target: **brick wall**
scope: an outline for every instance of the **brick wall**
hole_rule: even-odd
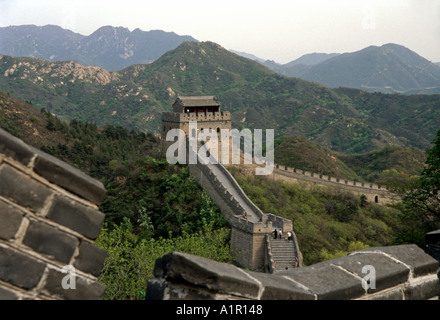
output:
[[[434,299],[438,300],[440,292],[440,282],[437,274],[439,265],[438,261],[413,244],[365,249],[351,253],[347,256],[300,268],[296,268],[271,274],[248,271],[229,264],[221,263],[192,255],[173,252],[160,258],[156,262],[154,272],[156,278],[149,281],[146,290],[148,300],[169,299],[178,300],[183,299],[292,300],[422,300]]]
[[[107,253],[93,244],[100,232],[105,215],[97,209],[106,192],[102,184],[73,167],[39,150],[27,145],[19,139],[0,129],[0,299],[101,299],[106,287],[97,281]]]
[[[339,187],[358,195],[365,195],[369,201],[383,204],[392,203],[399,200],[398,196],[388,191],[385,187],[381,187],[376,184],[367,182],[359,182],[342,179],[316,173],[310,172],[281,165],[275,164],[274,167],[273,175],[283,178],[288,181],[292,179],[295,180],[304,181],[324,186]]]
[[[232,175],[222,164],[211,164],[207,165],[197,162],[197,164],[190,164],[189,169],[191,174],[219,207],[222,213],[232,229],[231,238],[231,248],[237,255],[236,259],[241,265],[252,268],[255,270],[264,270],[267,264],[266,258],[267,250],[265,235],[271,235],[272,231],[272,227],[282,228],[285,233],[288,231],[293,232],[296,251],[300,252],[296,237],[292,227],[292,221],[270,214],[265,214],[249,199]],[[247,215],[247,219],[242,218]]]

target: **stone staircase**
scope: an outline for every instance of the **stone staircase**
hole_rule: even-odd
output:
[[[280,249],[275,243],[276,259],[279,264],[278,271],[294,268],[295,264],[295,259],[298,255],[299,249],[294,231],[292,229],[292,221],[269,213],[265,213],[250,200],[230,172],[220,163],[213,161],[207,164],[200,161],[192,164],[188,161],[189,171],[199,184],[210,196],[220,209],[225,218],[231,226],[231,248],[241,253],[238,262],[244,266],[249,267],[255,270],[265,270],[265,260],[268,256],[265,243],[267,237],[272,235],[272,228],[281,229],[285,232],[290,231],[294,240],[289,241],[280,239]],[[273,272],[273,266],[269,269]],[[194,154],[196,154],[196,150],[193,150]],[[190,143],[187,141],[188,148]],[[270,259],[273,257],[272,252]]]
[[[294,241],[283,239],[275,239],[271,238],[270,242],[272,257],[275,263],[274,272],[295,268],[295,260],[298,255],[296,251]]]

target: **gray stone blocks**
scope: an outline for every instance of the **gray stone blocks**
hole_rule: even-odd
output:
[[[37,157],[34,166],[34,171],[49,181],[87,200],[99,205],[102,201],[106,193],[102,183],[88,176],[81,171],[50,155],[38,150],[36,150]]]
[[[13,238],[18,231],[22,221],[23,214],[16,208],[9,205],[2,201],[0,201],[0,222],[1,220],[0,229],[0,239],[7,240]]]
[[[0,194],[21,206],[29,209],[34,212],[41,210],[46,200],[51,193],[50,189],[26,175],[21,173],[9,165],[4,164],[0,168]]]
[[[31,289],[36,287],[42,277],[46,267],[45,264],[25,254],[16,251],[10,248],[0,246],[0,280],[1,280],[24,289]]]
[[[48,256],[56,260],[65,264],[68,264],[73,256],[75,249],[78,245],[79,240],[75,237],[64,232],[54,227],[35,221],[31,221],[28,227],[22,243],[37,252]]]
[[[51,182],[77,195],[98,205],[101,203],[106,193],[106,191],[101,182],[90,177],[81,171],[54,157],[26,144],[21,140],[13,136],[4,130],[0,130],[0,153],[9,158],[27,167],[31,167],[37,174]]]
[[[0,142],[1,140],[0,149],[0,153],[15,160],[16,161],[26,166],[30,163],[32,159],[35,155],[35,149],[30,146],[26,144],[21,140],[13,136],[9,133],[1,129],[0,132]]]
[[[400,245],[402,246],[379,247],[356,251],[347,256],[304,267],[269,274],[247,271],[237,267],[182,253],[173,252],[157,260],[155,267],[155,279],[148,282],[147,289],[147,299],[190,299],[194,297],[208,299],[293,300],[322,300],[385,299],[416,300],[437,299],[440,294],[440,283],[437,275],[439,263],[415,245]]]
[[[53,269],[49,269],[46,281],[42,289],[41,290],[43,294],[67,300],[100,300],[105,290],[105,286],[95,281],[91,281],[85,278],[77,277],[75,281],[75,289],[64,289],[60,284],[62,280],[66,275],[66,274]]]
[[[0,129],[0,299],[100,299],[106,287],[96,281],[106,257],[106,251],[94,246],[94,241],[99,235],[105,215],[97,209],[106,192],[101,182],[95,180],[69,165],[24,143],[19,139]],[[62,284],[64,277],[69,276],[65,270],[66,266],[71,268],[76,284],[75,288],[66,288]]]
[[[62,196],[56,196],[48,213],[47,218],[80,233],[90,239],[95,239],[99,234],[105,215],[96,209],[91,208],[75,201]]]
[[[101,268],[107,256],[107,251],[103,249],[97,247],[87,242],[82,241],[79,250],[79,254],[74,264],[74,267],[87,273],[97,276],[100,274]]]

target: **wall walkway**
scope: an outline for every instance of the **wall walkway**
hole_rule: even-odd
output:
[[[284,233],[292,232],[298,259],[302,258],[299,254],[300,250],[293,230],[291,221],[271,214],[265,214],[249,199],[231,174],[221,163],[213,164],[214,161],[208,164],[202,164],[199,160],[196,164],[189,164],[189,168],[190,172],[218,206],[232,228],[231,243],[231,248],[236,250],[240,254],[237,258],[238,262],[245,266],[258,270],[267,269],[273,271],[273,266],[274,262],[266,252],[271,249],[267,246],[266,236],[271,234],[275,228],[282,229]]]
[[[395,201],[397,196],[389,191],[384,187],[374,183],[366,182],[362,182],[339,178],[294,168],[275,164],[273,175],[278,176],[286,177],[288,182],[288,179],[303,181],[324,186],[337,187],[361,195],[361,194],[365,195],[370,202],[381,203],[389,203]]]

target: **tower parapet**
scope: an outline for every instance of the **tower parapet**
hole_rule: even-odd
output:
[[[222,129],[226,129],[231,130],[231,116],[230,112],[221,111],[221,105],[215,96],[191,96],[187,97],[178,97],[173,105],[173,112],[164,112],[162,115],[162,141],[165,141],[167,132],[172,129],[182,129],[188,137],[191,135],[196,136],[197,133],[201,131],[208,130],[208,132],[215,132],[220,133]],[[189,132],[189,121],[197,121],[197,132]]]

